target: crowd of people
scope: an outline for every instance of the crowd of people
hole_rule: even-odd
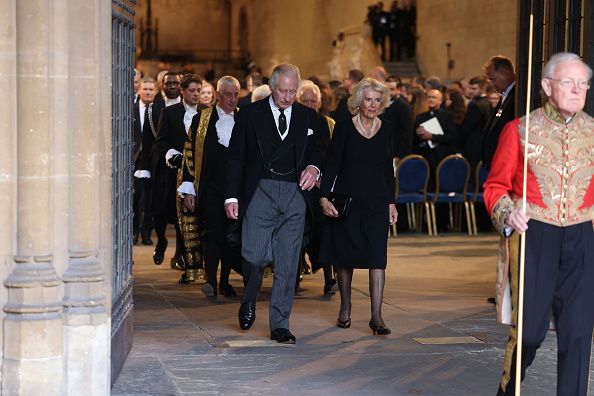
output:
[[[503,244],[498,285],[511,284],[511,304],[517,304],[516,255],[519,234],[537,236],[527,244],[527,298],[532,309],[528,315],[522,370],[531,364],[548,328],[548,309],[553,310],[560,352],[558,394],[585,394],[594,314],[590,304],[594,274],[585,263],[592,261],[591,191],[594,120],[582,112],[593,71],[574,54],[558,54],[545,66],[542,87],[549,101],[543,108],[535,110],[528,134],[535,151],[529,154],[530,173],[524,182],[520,172],[523,161],[525,118],[514,120],[516,71],[510,58],[495,55],[484,63],[485,75],[474,76],[445,86],[440,78],[417,76],[406,84],[379,65],[368,73],[351,69],[341,81],[322,82],[314,76],[302,81],[298,68],[290,64],[277,65],[268,80],[259,73],[248,74],[245,87],[233,76],[222,76],[212,85],[195,73],[162,72],[157,81],[135,74],[134,137],[134,242],[150,245],[152,229],[158,237],[152,260],[161,265],[168,244],[164,233],[168,223],[176,227],[176,245],[170,267],[183,270],[180,284],[204,280],[201,291],[209,298],[237,295],[228,279],[232,269],[243,276],[244,288],[238,313],[239,328],[249,330],[255,321],[258,295],[263,279],[273,266],[274,276],[269,312],[271,339],[283,343],[296,343],[289,321],[294,295],[303,271],[324,269],[324,295],[341,291],[336,327],[347,329],[351,326],[351,284],[354,269],[368,269],[371,316],[369,326],[375,336],[391,334],[381,315],[387,258],[388,228],[399,219],[395,199],[394,167],[411,152],[422,155],[430,165],[433,179],[438,162],[452,153],[462,153],[474,170],[479,161],[491,172],[485,186],[485,205]],[[513,394],[516,334],[512,327],[499,394]],[[528,184],[528,208],[520,209],[522,184]],[[439,123],[440,134],[430,128],[430,121]],[[498,310],[506,302],[498,291]],[[546,282],[540,281],[540,272],[546,273]]]
[[[422,154],[434,170],[441,159],[454,152],[463,152],[473,165],[481,160],[483,132],[494,108],[487,95],[500,107],[500,95],[483,75],[457,82],[446,88],[438,77],[418,76],[404,84],[398,76],[391,76],[379,65],[367,74],[355,69],[348,72],[342,81],[323,82],[314,76],[302,81],[296,69],[289,88],[275,93],[284,70],[268,78],[257,72],[249,73],[242,82],[232,76],[224,76],[211,83],[189,70],[184,73],[161,70],[156,80],[135,74],[134,135],[134,242],[152,246],[151,234],[154,229],[157,240],[152,259],[157,266],[163,263],[168,243],[165,233],[168,224],[173,224],[176,232],[175,247],[170,263],[171,268],[183,271],[179,281],[182,285],[204,279],[201,290],[208,298],[237,295],[228,279],[232,269],[243,275],[246,285],[243,302],[253,302],[263,276],[286,279],[297,291],[303,275],[323,269],[324,278],[323,294],[329,296],[341,290],[341,308],[337,324],[347,328],[350,318],[350,283],[353,268],[369,268],[373,312],[371,329],[387,328],[380,317],[385,265],[387,227],[396,220],[393,170],[402,158],[412,153]],[[243,142],[241,154],[233,150],[233,131],[252,125],[242,116],[262,102],[271,102],[263,113],[273,113],[278,128],[290,129],[293,108],[308,109],[308,121],[318,159],[310,164],[319,174],[324,168],[325,176],[307,188],[307,216],[301,216],[304,230],[298,247],[292,245],[288,268],[296,267],[290,276],[277,256],[289,253],[276,253],[279,229],[265,239],[261,235],[263,226],[259,224],[244,236],[251,224],[249,212],[225,210],[226,203],[250,202],[260,188],[259,179],[289,181],[299,180],[302,169],[284,164],[273,166],[270,157],[288,151],[284,138],[262,146],[263,137],[254,132],[259,148],[266,151],[264,169],[251,170],[252,163],[263,164],[253,156],[239,160],[228,157],[243,155],[249,141]],[[349,197],[350,216],[339,216],[331,198],[341,194]],[[506,57],[495,57],[485,65],[487,76],[494,61],[497,73],[503,67],[514,68]],[[424,122],[435,117],[442,126],[443,135],[434,135],[423,127]],[[370,245],[356,246],[351,250],[338,247],[343,239],[368,240]],[[276,112],[284,106],[289,110],[281,127]],[[245,252],[246,246],[254,249],[257,241],[268,241],[256,251]],[[236,191],[229,188],[231,175]],[[368,174],[381,175],[379,179],[369,178]],[[362,226],[366,229],[365,235],[358,235]],[[245,263],[255,262],[255,270]],[[378,216],[387,221],[377,223]],[[360,170],[356,165],[366,163]],[[292,202],[290,208],[300,207]]]

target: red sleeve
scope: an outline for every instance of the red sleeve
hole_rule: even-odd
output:
[[[521,177],[523,173],[523,155],[517,130],[519,125],[520,119],[516,119],[506,124],[499,138],[497,148],[491,165],[491,169],[488,177],[484,185],[484,199],[487,211],[491,213],[496,202],[503,196],[507,195],[512,196],[512,190],[518,191],[522,191],[522,186],[513,185],[519,171]]]

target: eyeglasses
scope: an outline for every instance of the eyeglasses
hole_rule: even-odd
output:
[[[587,90],[589,89],[591,85],[590,81],[580,80],[578,81],[570,79],[561,79],[545,78],[553,81],[557,81],[562,88],[567,89],[573,88],[573,86],[577,86],[579,89],[583,90]]]

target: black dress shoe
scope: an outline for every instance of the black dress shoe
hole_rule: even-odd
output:
[[[142,240],[142,244],[145,245],[153,245],[153,242],[151,238],[149,237],[147,238],[143,238]]]
[[[171,260],[170,265],[172,270],[173,269],[179,270],[181,271],[185,271],[185,266],[184,262],[183,257],[179,256],[174,256]]]
[[[237,295],[233,288],[230,284],[226,284],[228,285],[220,285],[219,287],[219,291],[223,296],[228,297],[233,297],[237,296]]]
[[[249,330],[253,324],[255,320],[256,315],[255,314],[255,309],[256,303],[253,301],[247,301],[249,302],[242,303],[240,307],[238,315],[240,327],[243,330]]]
[[[276,328],[278,329],[274,329],[271,333],[271,340],[275,340],[279,343],[288,344],[294,344],[296,343],[296,339],[294,335],[287,329],[283,328]]]
[[[338,288],[337,281],[336,279],[331,279],[329,283],[324,285],[324,295],[334,295],[336,292]]]
[[[155,251],[153,254],[153,260],[156,265],[161,265],[164,259],[164,254],[155,250]]]
[[[185,271],[181,276],[178,282],[181,284],[188,284],[190,283],[195,281],[187,278],[187,274]]]

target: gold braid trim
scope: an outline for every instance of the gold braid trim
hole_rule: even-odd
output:
[[[335,120],[327,116],[323,116],[325,117],[328,124],[330,134],[330,138],[332,138],[334,127],[336,122],[335,121]]]
[[[508,195],[504,195],[496,202],[493,208],[491,213],[491,217],[492,223],[495,228],[501,235],[505,235],[504,233],[504,229],[506,226],[505,222],[508,216],[515,208],[515,206],[512,200]]]
[[[199,224],[199,219],[198,212],[188,210],[184,203],[182,198],[178,197],[176,203],[179,224],[184,241],[184,245],[186,252],[186,276],[189,281],[193,281],[199,279],[205,279]],[[212,111],[212,107],[202,110],[198,129],[195,133],[191,128],[188,132],[188,139],[184,145],[182,165],[178,171],[177,180],[177,189],[182,183],[184,168],[187,168],[188,172],[194,179],[194,185],[197,198],[200,190],[198,188],[200,179],[205,136]],[[192,147],[192,141],[194,141],[194,147]],[[196,199],[196,206],[199,200]]]

